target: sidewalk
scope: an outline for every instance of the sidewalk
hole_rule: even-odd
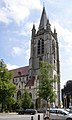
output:
[[[19,113],[13,112],[7,112],[9,113],[2,112],[4,113],[0,113],[0,115],[6,115],[4,114],[9,115],[15,115]]]

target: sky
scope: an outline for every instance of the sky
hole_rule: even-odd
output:
[[[46,11],[47,17],[48,17],[51,24],[52,31],[55,27],[57,32],[58,37],[59,47],[60,66],[60,67],[61,89],[65,85],[68,80],[72,80],[72,0],[0,0],[0,59],[3,59],[9,70],[12,69],[21,67],[29,65],[30,51],[31,32],[33,24],[34,23],[36,27],[36,30],[38,30],[38,28],[40,20],[43,7],[43,3],[44,4]]]

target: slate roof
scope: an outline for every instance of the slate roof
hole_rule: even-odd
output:
[[[24,76],[28,76],[29,74],[29,66],[24,66],[26,67],[21,67],[16,69],[10,70],[9,71],[9,72],[13,72],[13,77],[16,78],[14,77]],[[25,86],[28,87],[34,86],[34,84],[35,78],[33,77],[34,78],[29,78]]]
[[[29,73],[29,66],[24,66],[26,67],[22,67],[15,69],[9,71],[12,72],[13,72],[13,77],[23,76],[27,76]]]
[[[35,78],[31,78],[27,81],[26,86],[27,87],[34,86],[34,84]]]

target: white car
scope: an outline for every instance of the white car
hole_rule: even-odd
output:
[[[50,109],[50,119],[53,120],[72,120],[72,113],[70,113],[64,109],[58,108],[52,108],[54,109]],[[48,118],[49,114],[49,110],[48,109],[44,115],[44,120],[46,120]]]

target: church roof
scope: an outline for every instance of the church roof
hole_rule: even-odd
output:
[[[47,19],[48,21],[45,9],[45,7],[43,7],[43,9],[40,22],[39,26],[39,30],[40,29],[44,28],[45,30],[47,23]]]
[[[16,69],[10,70],[9,71],[9,72],[13,72],[13,77],[24,76],[28,75],[29,67],[30,66],[24,66],[26,67],[21,67]]]
[[[31,78],[27,81],[26,86],[27,87],[34,86],[34,84],[35,78]]]

